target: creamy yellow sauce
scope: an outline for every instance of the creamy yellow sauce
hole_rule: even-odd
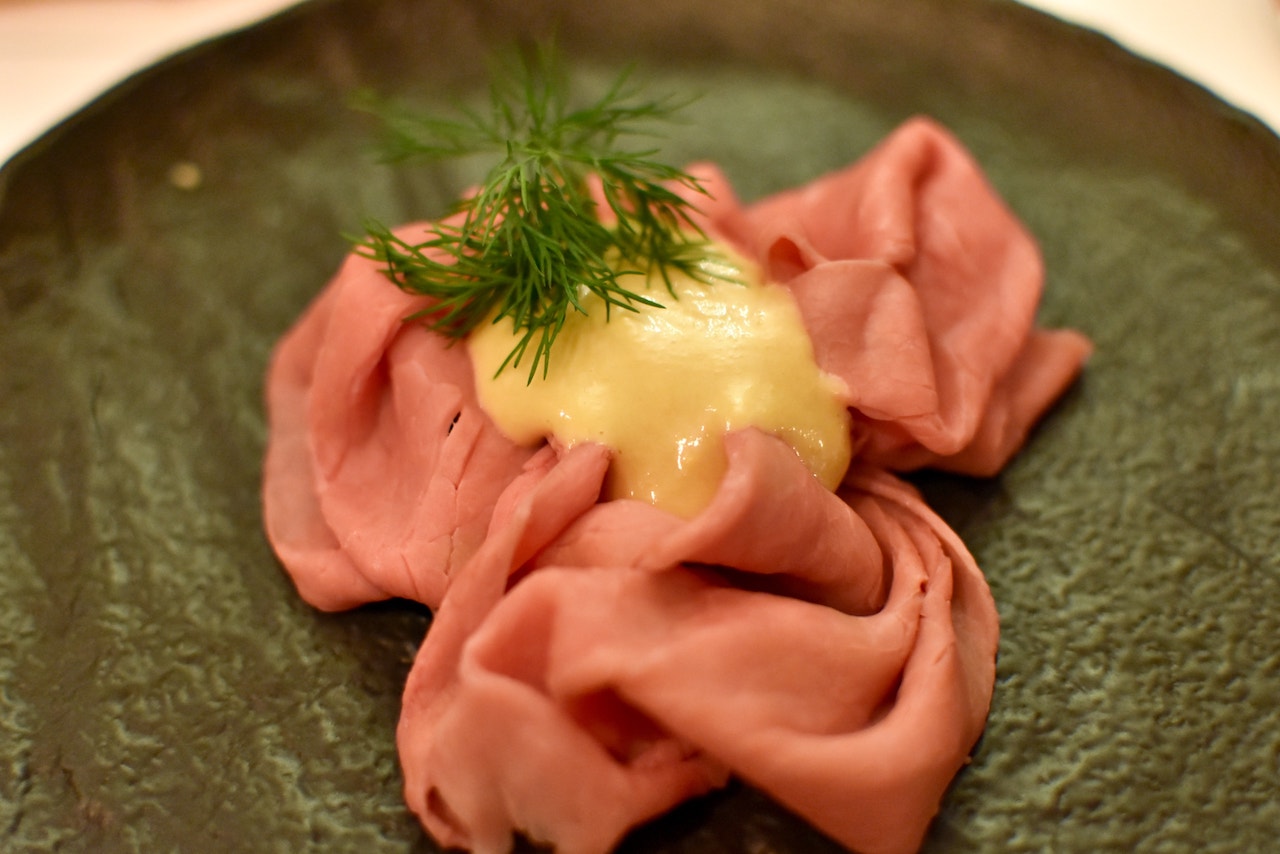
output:
[[[606,323],[603,301],[588,295],[584,302],[588,314],[571,311],[552,349],[547,375],[529,380],[528,367],[498,369],[513,347],[515,333],[509,319],[478,328],[468,339],[480,403],[502,432],[515,442],[532,444],[550,436],[565,445],[588,441],[609,445],[614,455],[607,483],[608,498],[639,498],[688,519],[709,503],[727,467],[722,438],[727,431],[753,426],[786,440],[824,486],[836,488],[851,457],[849,414],[842,400],[843,383],[819,370],[796,304],[787,289],[763,282],[758,268],[726,247],[714,247],[703,268],[723,280],[707,284],[685,275],[670,274],[677,298],[672,300],[660,275],[625,274],[619,284],[665,304],[664,308],[643,307],[637,312],[613,309]]]

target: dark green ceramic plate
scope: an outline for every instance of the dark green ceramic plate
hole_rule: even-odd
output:
[[[344,233],[370,213],[390,221],[436,214],[466,176],[440,171],[391,171],[369,158],[370,128],[344,102],[361,85],[425,101],[477,90],[487,50],[552,30],[587,84],[636,59],[663,85],[704,93],[667,154],[720,160],[748,199],[852,161],[910,113],[929,112],[956,130],[1042,241],[1051,274],[1043,319],[1084,328],[1098,348],[1085,376],[1007,472],[990,482],[926,476],[919,482],[977,552],[1002,610],[1004,629],[993,715],[974,762],[957,780],[927,845],[930,851],[1266,850],[1280,834],[1280,193],[1280,140],[1255,122],[1099,37],[996,0],[619,0],[615,2],[336,0],[311,4],[255,28],[195,49],[129,81],[33,146],[0,172],[0,849],[8,851],[432,851],[402,805],[393,741],[400,685],[429,616],[399,603],[324,617],[299,602],[259,532],[258,473],[264,435],[260,382],[270,346],[340,261]],[[830,845],[757,794],[740,787],[681,808],[628,841],[629,851],[831,851]]]

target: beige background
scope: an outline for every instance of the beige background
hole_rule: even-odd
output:
[[[297,0],[0,0],[0,163],[119,79],[211,34],[241,27],[292,4]],[[1274,0],[1024,0],[1027,4],[1106,33],[1138,53],[1160,61],[1216,91],[1220,96],[1280,129],[1280,19]]]

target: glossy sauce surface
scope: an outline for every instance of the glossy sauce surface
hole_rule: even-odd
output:
[[[619,283],[666,305],[632,312],[614,309],[606,322],[603,302],[592,296],[584,300],[588,314],[571,313],[553,347],[547,375],[529,379],[526,367],[497,371],[513,346],[513,330],[509,319],[479,328],[468,338],[480,403],[504,433],[516,442],[532,444],[549,436],[566,445],[587,441],[603,443],[615,451],[607,486],[610,498],[628,497],[643,500],[687,518],[707,505],[726,468],[722,437],[726,432],[753,426],[786,440],[828,489],[837,486],[851,459],[849,414],[842,400],[843,383],[817,368],[808,336],[789,291],[763,282],[756,266],[725,247],[714,246],[703,266],[711,283],[672,272],[673,300],[660,275],[625,274]]]

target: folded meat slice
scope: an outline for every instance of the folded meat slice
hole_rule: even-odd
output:
[[[998,619],[983,577],[962,544],[907,485],[878,470],[858,468],[838,501],[864,522],[874,560],[868,561],[863,530],[843,529],[819,550],[831,566],[813,566],[814,549],[779,549],[757,563],[773,576],[822,577],[826,595],[798,599],[742,580],[751,569],[726,570],[716,559],[746,553],[724,539],[706,541],[698,528],[716,528],[714,521],[669,519],[656,548],[683,539],[707,549],[705,566],[673,561],[660,566],[640,548],[601,551],[584,534],[595,508],[542,547],[529,570],[509,592],[456,606],[452,588],[440,612],[488,607],[466,639],[451,635],[449,655],[440,655],[433,627],[411,674],[399,731],[408,802],[440,842],[483,852],[506,852],[517,829],[564,852],[606,852],[631,827],[735,774],[759,787],[841,842],[861,852],[908,851],[918,847],[941,796],[984,726],[993,679]],[[791,450],[774,438],[749,432],[736,440],[729,479],[760,479],[753,492],[777,489],[795,501],[823,491]],[[859,615],[834,606],[841,580],[858,589],[864,573],[889,577],[888,594],[873,612]],[[520,568],[487,547],[466,572],[507,579]],[[611,502],[619,514],[635,511],[644,537],[656,529],[654,512],[632,502]],[[493,533],[495,540],[526,540],[527,515]]]
[[[391,597],[411,598],[434,607],[441,600],[451,572],[479,549],[499,495],[520,472],[535,450],[518,447],[503,436],[476,402],[470,364],[464,349],[407,318],[427,303],[391,285],[373,261],[353,255],[275,348],[266,388],[269,435],[263,479],[264,520],[269,538],[304,599],[320,609],[336,610]],[[407,238],[424,230],[409,225],[399,231]]]
[[[560,564],[618,566],[660,570],[679,563],[716,565],[740,571],[738,583],[813,601],[822,601],[851,613],[870,613],[882,607],[887,584],[885,566],[879,545],[866,523],[844,500],[826,489],[804,468],[797,454],[780,439],[755,428],[726,434],[727,471],[710,505],[687,523],[644,502],[632,500],[609,501],[592,506],[536,557],[531,566]]]
[[[997,472],[1024,442],[1027,432],[1074,379],[1092,347],[1085,337],[1071,330],[1044,332],[1034,326],[1044,281],[1043,263],[1036,242],[991,186],[970,154],[946,130],[925,117],[908,121],[853,165],[744,207],[721,172],[711,164],[694,168],[712,199],[690,198],[703,209],[703,224],[760,261],[769,277],[788,286],[797,300],[821,367],[845,381],[864,460],[901,471],[928,466],[985,476]]]

